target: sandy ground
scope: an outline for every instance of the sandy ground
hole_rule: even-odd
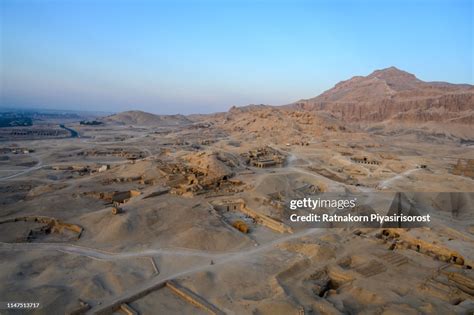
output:
[[[125,303],[141,314],[205,314],[207,304],[226,314],[465,314],[473,310],[474,278],[472,271],[474,256],[474,179],[452,173],[458,159],[474,159],[473,148],[448,139],[431,142],[409,135],[376,135],[358,131],[306,130],[305,145],[297,144],[301,130],[279,141],[273,136],[253,138],[247,134],[219,125],[199,127],[188,123],[182,126],[136,127],[125,125],[82,126],[70,124],[82,134],[79,138],[14,142],[35,152],[25,154],[5,154],[0,163],[0,301],[41,303],[35,314],[64,314],[80,308],[80,301],[90,306],[81,313],[120,313],[119,306]],[[393,193],[400,192],[432,192],[430,204],[438,207],[429,226],[409,229],[331,228],[313,228],[288,222],[289,212],[282,204],[285,200],[306,196],[315,192]],[[226,200],[241,200],[255,212],[292,227],[292,233],[280,233],[239,211],[225,211],[214,205]],[[283,155],[286,163],[276,167],[258,168],[246,163],[246,152],[267,145]],[[203,306],[182,298],[166,285],[170,280],[207,303]],[[9,219],[40,216],[61,221],[48,230],[44,223]],[[467,192],[460,206],[450,199],[452,195],[437,196],[441,192]],[[242,233],[231,225],[240,219],[249,227],[249,233]],[[82,234],[67,229],[63,223],[83,227]],[[138,192],[125,200],[113,192]],[[1,309],[0,314],[19,314],[15,311]],[[377,164],[356,162],[363,157]],[[122,212],[112,215],[114,205]],[[13,142],[3,142],[2,146],[12,146]]]

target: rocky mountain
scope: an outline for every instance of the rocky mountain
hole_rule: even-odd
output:
[[[107,123],[120,124],[125,125],[148,126],[167,126],[182,125],[192,123],[189,119],[182,115],[157,115],[141,111],[127,111],[105,117],[102,120]]]
[[[414,123],[427,122],[436,122],[466,124],[474,124],[474,86],[466,84],[453,84],[442,82],[425,82],[419,79],[414,75],[393,67],[377,70],[367,76],[356,76],[348,80],[340,82],[330,89],[315,98],[301,100],[287,106],[296,109],[310,111],[327,111],[347,122],[375,122],[390,121]]]

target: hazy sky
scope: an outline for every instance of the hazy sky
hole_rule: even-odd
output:
[[[1,87],[0,106],[115,111],[139,109],[156,113],[189,113],[223,111],[234,105],[258,104],[262,103],[277,105],[315,96],[342,80],[358,75],[366,75],[377,69],[394,66],[415,74],[422,80],[473,84],[473,1],[440,0],[372,1],[268,1],[215,1],[65,0],[59,1],[37,0],[0,0],[0,24],[1,30],[0,55]]]

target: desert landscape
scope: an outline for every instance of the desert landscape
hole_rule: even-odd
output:
[[[21,117],[21,125],[0,127],[0,301],[37,302],[41,304],[34,314],[414,314],[473,314],[474,302],[474,85],[423,81],[408,72],[392,67],[344,80],[315,98],[300,100],[284,106],[251,105],[213,114],[159,115],[134,110],[105,116],[44,118],[40,124],[24,125],[25,117]],[[421,207],[432,215],[432,222],[420,227],[312,225],[290,221],[289,200],[328,194],[366,196],[383,199],[387,208],[397,207],[397,197],[414,208]],[[370,202],[355,211],[374,211],[375,202]],[[0,309],[0,314],[19,314],[18,310]]]

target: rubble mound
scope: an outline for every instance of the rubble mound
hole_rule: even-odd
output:
[[[238,158],[230,154],[224,153],[217,153],[210,151],[203,151],[199,152],[191,152],[184,155],[174,162],[164,163],[160,170],[165,174],[166,181],[166,185],[171,188],[170,193],[189,197],[210,192],[221,193],[234,193],[243,190],[237,187],[243,184],[241,181],[232,178],[234,175],[234,169],[240,167],[240,162]]]
[[[88,192],[84,192],[83,195],[88,196],[99,199],[104,200],[109,203],[124,203],[128,202],[131,198],[139,196],[141,192],[137,190],[128,190],[126,191],[112,191],[100,192],[94,191]]]
[[[208,180],[225,179],[230,178],[233,174],[231,166],[236,164],[233,160],[227,158],[223,154],[219,154],[214,152],[204,152],[193,153],[186,156],[185,159],[189,166],[193,168],[202,173],[206,176]]]

